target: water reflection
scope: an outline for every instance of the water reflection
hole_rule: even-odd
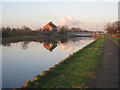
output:
[[[51,52],[53,51],[53,48],[54,50],[57,46],[57,42],[42,42],[43,46],[48,50]]]
[[[78,38],[63,39],[57,40],[41,40],[31,41],[13,42],[7,43],[8,46],[6,46],[5,42],[2,46],[3,51],[2,54],[3,55],[2,59],[3,65],[2,63],[3,68],[2,69],[3,79],[2,85],[3,83],[3,88],[11,88],[20,87],[28,80],[32,80],[36,75],[40,74],[45,70],[46,70],[54,65],[58,63],[74,52],[75,52],[80,49],[94,40],[93,38],[87,38],[89,37],[83,38],[80,37]]]
[[[22,41],[21,43],[22,49],[26,50],[28,47],[28,43],[29,45],[30,41]]]
[[[11,43],[2,43],[3,46],[11,47]]]
[[[79,37],[77,38],[72,38],[68,39],[66,38],[58,40],[40,40],[42,39],[34,41],[35,42],[42,44],[44,48],[46,48],[48,51],[53,52],[53,51],[57,46],[58,44],[63,51],[64,49],[68,51],[72,50],[73,49],[79,45],[79,43],[80,41],[82,45],[82,40],[86,40],[84,39],[89,40],[91,40],[95,38],[91,38],[81,37],[83,38]],[[23,50],[25,50],[29,48],[29,46],[30,42],[33,42],[31,41],[21,41],[20,44],[21,42],[21,46]],[[11,47],[12,45],[12,44],[16,43],[20,43],[15,41],[13,42],[8,41],[4,43],[1,44],[4,46]],[[77,43],[78,41],[78,45]]]

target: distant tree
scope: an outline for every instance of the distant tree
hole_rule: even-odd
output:
[[[113,28],[111,23],[108,23],[107,22],[105,31],[108,33],[112,33],[113,32]]]
[[[117,21],[113,23],[114,25],[114,30],[118,33],[120,34],[120,21]]]
[[[6,28],[2,27],[2,36],[5,37],[10,37],[10,34],[11,28],[9,27]]]
[[[111,23],[107,23],[106,25],[106,29],[105,30],[107,33],[114,34],[120,33],[120,21],[118,21]]]
[[[24,26],[24,27],[21,28],[23,29],[18,28],[14,28],[6,27],[2,27],[2,37],[10,37],[21,36],[32,35],[32,30],[28,27]]]
[[[85,32],[89,32],[87,30],[83,30]]]
[[[80,28],[73,27],[69,30],[72,32],[79,32],[83,30]]]
[[[64,35],[67,34],[67,31],[63,30],[60,30],[60,34],[63,34],[61,35],[65,34]]]
[[[31,31],[31,29],[29,27],[23,26],[22,25],[22,30]]]
[[[63,31],[62,30],[66,32],[68,32],[70,30],[67,25],[65,25],[61,27],[60,26],[59,31]]]

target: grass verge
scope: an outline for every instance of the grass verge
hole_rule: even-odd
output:
[[[111,35],[107,35],[113,42],[119,46],[120,46],[120,38],[117,38]]]
[[[42,75],[38,75],[32,80],[34,81],[28,81],[24,84],[23,88],[83,88],[90,87],[89,85],[89,81],[90,81],[96,77],[96,72],[97,68],[99,65],[101,60],[101,56],[102,50],[104,43],[104,39],[102,36],[95,41],[89,45],[80,50],[79,50],[71,55],[65,59],[61,61],[61,62],[50,68],[46,71],[43,72]]]

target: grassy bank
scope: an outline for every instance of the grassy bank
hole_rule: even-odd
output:
[[[111,35],[107,35],[113,42],[119,46],[120,46],[120,38],[117,38]]]
[[[101,37],[89,45],[80,50],[79,50],[71,55],[65,59],[61,61],[61,62],[50,68],[46,71],[43,72],[42,75],[38,75],[32,80],[34,81],[27,81],[24,85],[23,87],[26,88],[73,88],[90,87],[89,82],[96,77],[96,73],[97,67],[98,67],[101,60],[101,58],[102,48],[104,43],[104,39],[105,38]]]

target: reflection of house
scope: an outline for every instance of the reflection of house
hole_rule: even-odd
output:
[[[57,43],[48,43],[42,42],[43,46],[51,52],[53,51],[53,48],[54,50],[56,46],[57,48]]]
[[[51,22],[48,23],[48,24],[44,26],[41,32],[50,32],[48,31],[53,32],[57,32],[57,26],[55,25]]]

